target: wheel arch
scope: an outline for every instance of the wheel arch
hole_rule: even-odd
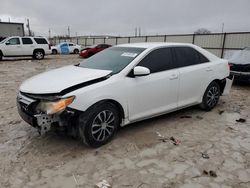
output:
[[[45,56],[45,52],[44,49],[40,48],[37,48],[33,50],[33,55],[34,55],[36,51],[42,51],[42,52]]]
[[[120,123],[121,125],[122,121],[125,117],[125,113],[122,105],[117,101],[113,99],[103,99],[93,104],[89,107],[88,106],[87,111],[90,107],[91,108],[96,105],[102,104],[107,102],[111,103],[117,107],[119,114],[120,119]]]
[[[0,55],[3,56],[2,50],[0,50]]]
[[[212,84],[213,81],[217,83],[219,85],[220,89],[220,94],[223,95],[221,94],[225,91],[224,90],[226,83],[226,79],[225,78],[221,80],[220,79],[216,79],[211,82]]]

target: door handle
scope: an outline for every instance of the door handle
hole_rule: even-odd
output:
[[[207,67],[206,70],[208,72],[213,71],[213,70],[211,67]]]
[[[168,79],[173,80],[178,78],[178,75],[177,74],[173,74],[168,77],[170,78]]]

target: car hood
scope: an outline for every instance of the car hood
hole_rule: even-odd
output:
[[[112,71],[107,70],[89,69],[76,66],[72,65],[71,65],[69,66],[68,66],[46,72],[40,74],[30,78],[24,82],[22,84],[20,87],[20,91],[23,92],[33,94],[53,94],[62,92],[64,90],[80,84],[83,84],[87,82],[99,79],[105,77],[111,73]]]

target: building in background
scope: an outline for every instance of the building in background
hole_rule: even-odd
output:
[[[0,41],[4,38],[11,36],[24,36],[25,32],[24,34],[24,23],[20,23],[8,22],[0,22]]]

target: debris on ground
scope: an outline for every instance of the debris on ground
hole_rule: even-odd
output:
[[[242,123],[246,122],[246,119],[240,118],[241,119],[237,119],[236,122],[238,122]]]
[[[201,152],[202,158],[207,159],[209,159],[210,158],[208,154],[206,153]]]
[[[210,170],[209,173],[210,176],[213,177],[217,177],[217,175],[215,171]]]
[[[168,140],[173,141],[171,142],[175,145],[178,145],[182,142],[180,140],[176,139],[172,136],[169,138],[163,136],[158,132],[156,131],[157,136],[161,138],[158,139],[163,142],[167,142]]]
[[[96,184],[95,187],[96,188],[111,188],[111,186],[106,180],[102,180],[102,181]]]
[[[197,114],[196,118],[201,120],[202,119],[204,118],[202,117],[198,115]]]
[[[173,138],[175,137],[170,137],[170,139],[173,143],[174,145],[178,145],[182,142],[180,140]]]
[[[182,116],[179,118],[192,118],[192,116],[186,115]]]
[[[217,177],[217,176],[216,172],[212,170],[208,171],[207,170],[203,170],[203,174],[208,175],[212,177]]]
[[[219,112],[219,116],[220,115],[224,113],[224,110],[219,110],[218,114]]]

